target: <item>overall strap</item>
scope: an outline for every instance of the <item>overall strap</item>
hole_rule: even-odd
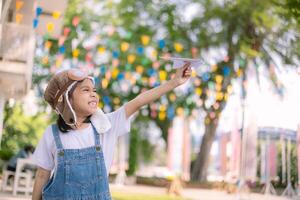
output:
[[[53,124],[52,127],[52,131],[54,138],[56,146],[57,149],[59,150],[63,150],[63,148],[61,140],[59,136],[59,130],[57,125],[55,124]]]
[[[95,141],[95,146],[100,147],[100,135],[97,131],[93,124],[94,123],[91,123],[93,128],[94,135]]]

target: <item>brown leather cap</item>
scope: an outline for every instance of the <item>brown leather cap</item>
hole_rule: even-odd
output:
[[[70,90],[76,83],[77,82],[86,78],[88,78],[87,74],[83,72],[78,69],[70,69],[72,70],[68,70],[60,72],[53,76],[49,82],[44,94],[45,99],[56,112],[61,115],[65,122],[70,125],[74,125],[76,122],[76,115],[74,110],[73,109],[69,100],[68,93]],[[76,75],[79,74],[78,76]]]

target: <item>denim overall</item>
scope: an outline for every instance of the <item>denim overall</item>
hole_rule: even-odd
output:
[[[44,200],[111,200],[105,164],[102,150],[100,144],[100,139],[99,135],[93,125],[93,129],[95,140],[95,146],[81,149],[64,149],[61,142],[57,125],[52,125],[52,130],[57,150],[57,159],[58,163],[54,175],[44,188],[42,194]]]

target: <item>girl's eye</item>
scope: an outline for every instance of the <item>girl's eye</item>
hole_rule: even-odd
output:
[[[92,91],[96,93],[98,91],[94,90]]]

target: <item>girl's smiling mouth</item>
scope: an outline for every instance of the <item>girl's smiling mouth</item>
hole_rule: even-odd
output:
[[[97,101],[95,100],[91,101],[88,103],[88,104],[93,107],[96,107],[97,105]]]

